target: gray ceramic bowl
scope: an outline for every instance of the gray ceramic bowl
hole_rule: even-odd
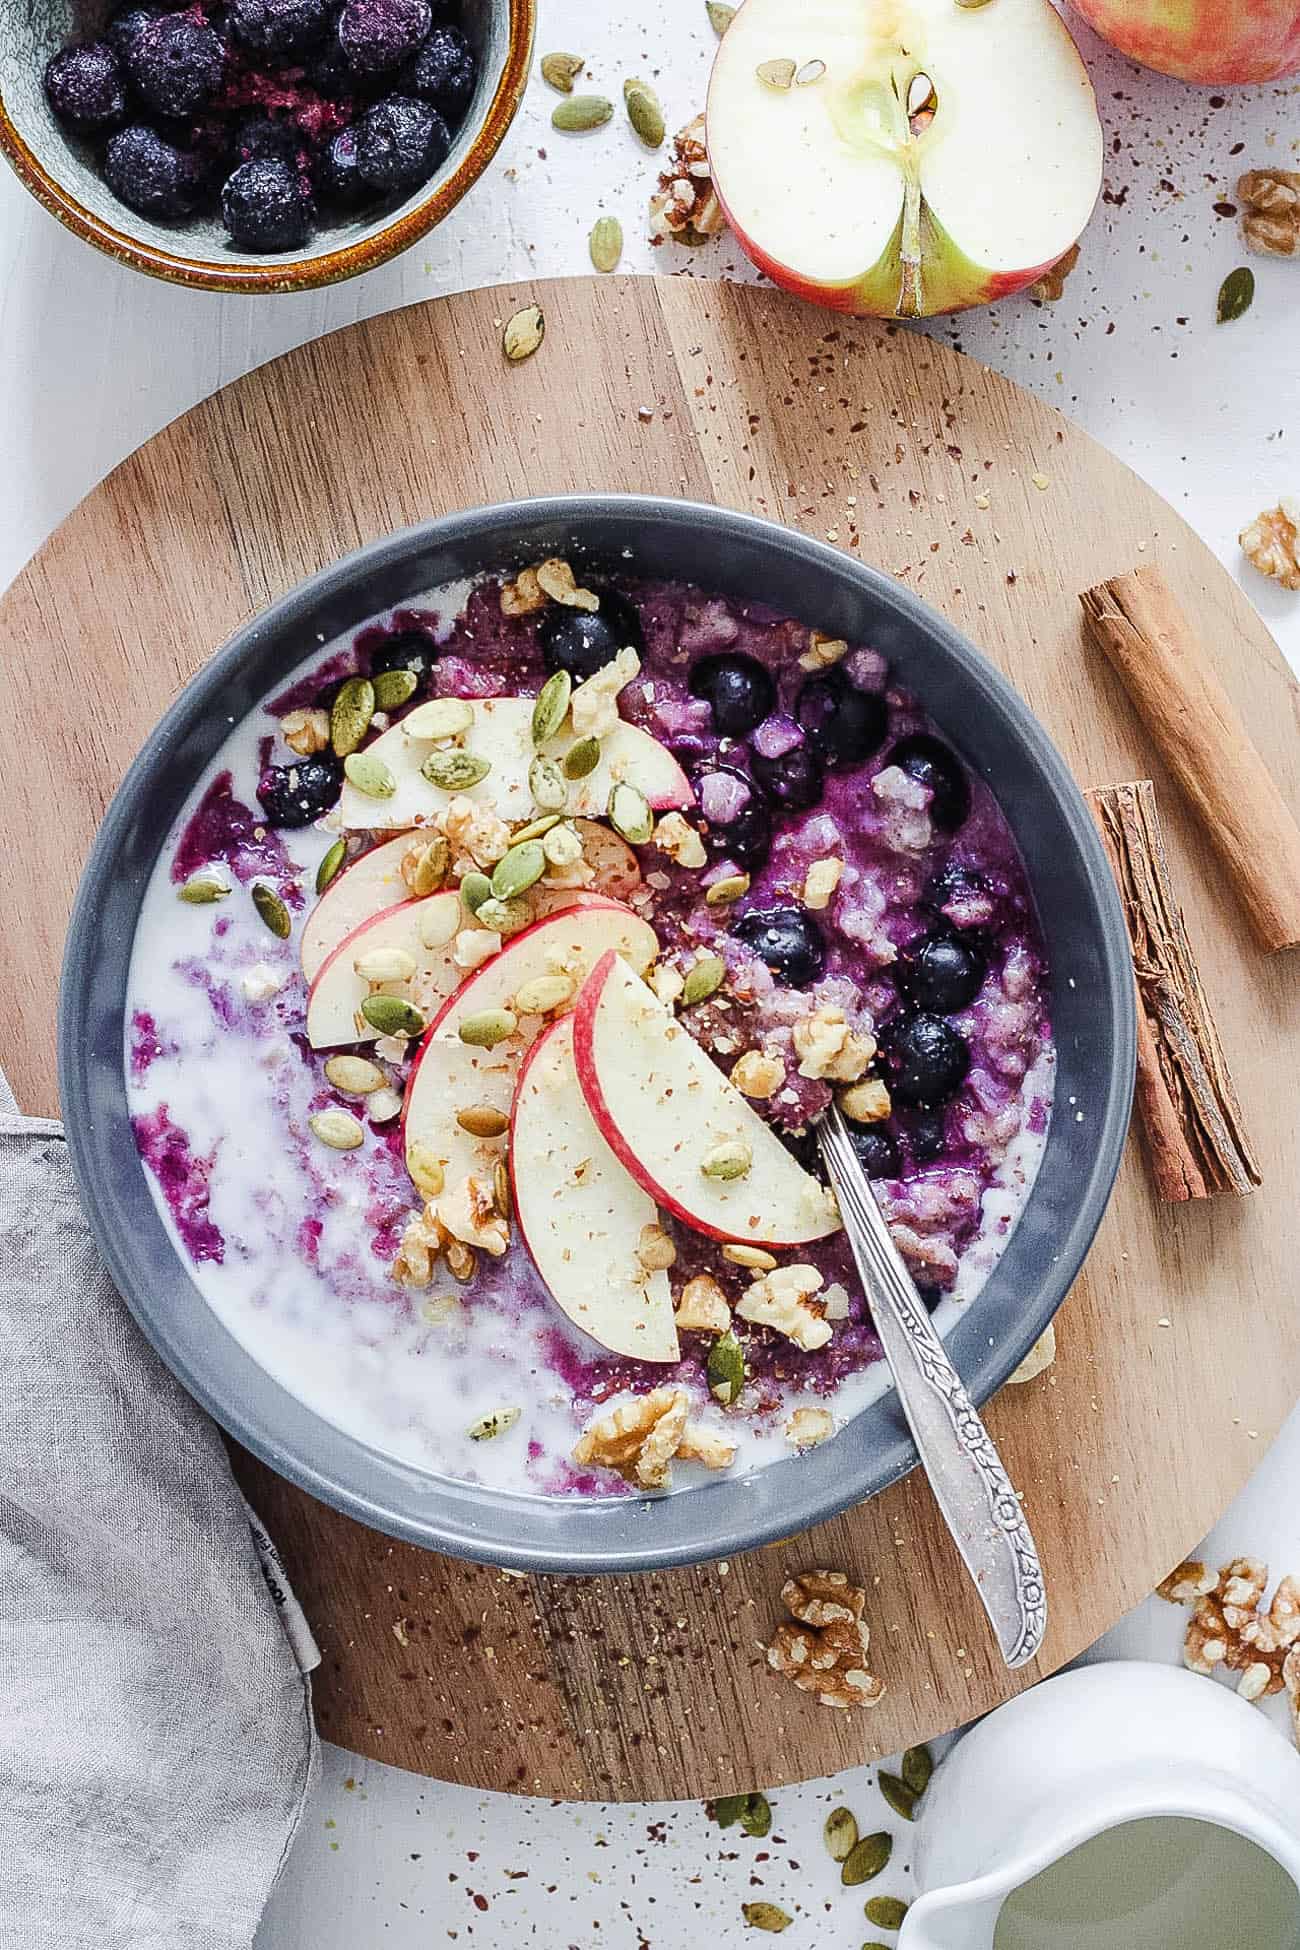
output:
[[[872,1495],[916,1465],[915,1451],[891,1392],[856,1418],[831,1443],[742,1480],[719,1479],[664,1499],[622,1498],[577,1503],[486,1491],[398,1464],[333,1428],[264,1373],[209,1310],[157,1215],[130,1129],[123,1073],[123,1022],[129,957],[139,904],[164,836],[234,718],[250,712],[313,641],[329,639],[445,580],[518,566],[555,554],[765,601],[831,633],[877,645],[999,797],[1024,852],[1052,963],[1059,1100],[1081,1110],[1053,1118],[1042,1167],[1018,1226],[985,1289],[957,1321],[948,1344],[977,1402],[1002,1383],[1048,1324],[1075,1276],[1107,1203],[1127,1127],[1134,1068],[1134,990],[1127,938],[1111,877],[1084,803],[1050,740],[1011,688],[967,640],[905,589],[829,546],[751,516],[680,502],[595,496],[533,501],[452,515],[377,542],[302,585],[240,631],[204,668],[167,713],[112,801],[83,877],[69,932],[61,993],[60,1078],[66,1126],[87,1211],[113,1277],[146,1334],[186,1386],[238,1440],[309,1491],[374,1527],[454,1554],[517,1568],[580,1572],[646,1570],[729,1555],[812,1524]]]

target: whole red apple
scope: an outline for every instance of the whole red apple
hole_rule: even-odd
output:
[[[1300,70],[1300,0],[1073,0],[1080,13],[1104,39],[1126,55],[1158,71],[1196,84],[1215,85],[1262,83]]]

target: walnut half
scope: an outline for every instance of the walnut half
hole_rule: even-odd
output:
[[[1237,198],[1242,207],[1242,235],[1248,247],[1262,254],[1291,257],[1300,254],[1300,172],[1269,169],[1256,169],[1244,173],[1237,183]]]
[[[1276,579],[1288,590],[1300,590],[1300,500],[1282,496],[1277,506],[1263,512],[1240,533],[1239,542],[1248,559],[1259,572]]]
[[[660,1388],[618,1406],[611,1413],[598,1419],[584,1432],[573,1452],[573,1461],[580,1466],[596,1465],[617,1471],[628,1482],[645,1489],[664,1489],[670,1484],[672,1459],[693,1460],[717,1470],[729,1468],[735,1459],[735,1445],[704,1426],[689,1421],[689,1397],[684,1389]]]
[[[820,1704],[842,1710],[876,1705],[885,1693],[884,1683],[870,1673],[867,1662],[871,1636],[864,1616],[865,1590],[851,1584],[844,1572],[816,1569],[786,1581],[781,1595],[795,1622],[783,1622],[777,1627],[766,1653],[768,1666],[802,1690],[815,1694]]]
[[[1189,1670],[1210,1676],[1218,1669],[1237,1674],[1236,1691],[1251,1701],[1288,1689],[1294,1714],[1300,1717],[1300,1580],[1289,1575],[1280,1581],[1267,1608],[1263,1602],[1269,1579],[1268,1568],[1262,1561],[1241,1557],[1223,1567],[1216,1580],[1201,1563],[1187,1562],[1178,1566],[1158,1588],[1158,1594],[1173,1602],[1190,1603],[1192,1608],[1185,1635],[1183,1657]]]

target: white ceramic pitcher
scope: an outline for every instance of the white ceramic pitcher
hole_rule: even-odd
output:
[[[1138,1661],[1085,1667],[1047,1681],[994,1712],[964,1737],[936,1773],[923,1802],[914,1855],[918,1890],[899,1936],[899,1950],[991,1950],[999,1911],[1007,1896],[1071,1851],[1107,1830],[1148,1817],[1174,1816],[1213,1823],[1235,1831],[1271,1854],[1300,1889],[1300,1757],[1263,1714],[1223,1686],[1182,1670]]]

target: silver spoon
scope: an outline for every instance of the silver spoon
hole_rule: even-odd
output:
[[[814,1127],[877,1330],[910,1429],[937,1502],[993,1626],[1007,1667],[1015,1669],[1033,1659],[1043,1641],[1047,1615],[1045,1586],[1039,1558],[1024,1514],[993,1442],[951,1361],[909,1274],[868,1185],[839,1110],[832,1105]]]

